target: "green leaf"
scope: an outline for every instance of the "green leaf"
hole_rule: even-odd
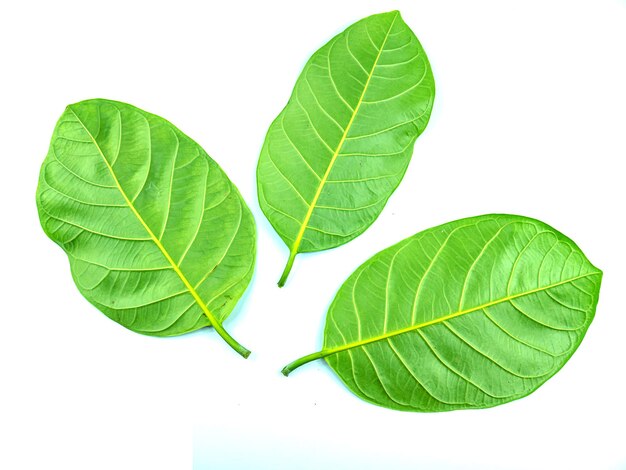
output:
[[[253,218],[238,191],[220,168],[201,147],[166,120],[127,104],[99,99],[86,101],[68,106],[56,125],[48,154],[42,166],[36,198],[41,223],[47,235],[67,252],[75,284],[85,298],[110,318],[133,331],[153,336],[173,336],[211,326],[240,354],[247,358],[249,351],[239,344],[224,330],[222,323],[230,313],[251,279],[255,260],[256,236]]]
[[[257,168],[258,194],[261,208],[276,231],[290,249],[288,263],[278,285],[283,286],[298,253],[326,250],[346,243],[361,234],[377,218],[387,201],[402,179],[411,158],[414,142],[427,125],[434,99],[434,81],[429,62],[418,40],[397,11],[367,17],[347,28],[315,53],[308,62],[296,83],[289,102],[269,128]]]
[[[423,231],[377,254],[356,270],[341,287],[328,311],[322,351],[304,357],[284,368],[284,374],[314,359],[323,358],[355,394],[367,401],[397,410],[430,411],[491,407],[523,397],[531,393],[558,371],[574,353],[594,316],[603,272],[591,264],[574,242],[544,223],[524,217],[507,215],[487,215],[456,221]]]

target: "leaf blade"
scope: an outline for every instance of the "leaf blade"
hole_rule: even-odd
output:
[[[311,360],[323,358],[355,394],[370,402],[395,409],[418,411],[438,411],[495,406],[530,394],[559,370],[576,350],[594,316],[602,273],[590,263],[571,240],[540,221],[517,216],[493,215],[460,220],[421,232],[377,254],[353,273],[339,291],[328,312],[322,350],[286,366],[286,373]]]
[[[43,164],[37,194],[37,204],[44,231],[68,253],[73,277],[81,293],[100,310],[129,329],[146,334],[165,336],[179,334],[210,325],[240,354],[247,358],[249,351],[234,340],[221,324],[249,282],[254,264],[256,234],[252,217],[236,189],[217,165],[197,144],[164,119],[126,104],[105,100],[88,100],[68,107],[55,128],[48,156]],[[224,219],[222,231],[209,224],[216,218]],[[224,301],[223,305],[214,307],[216,301]],[[191,251],[195,256],[184,258]],[[211,247],[207,244],[212,234]]]
[[[365,18],[340,33],[311,57],[296,84],[290,101],[269,128],[257,169],[258,194],[260,205],[268,219],[290,250],[289,259],[278,285],[283,286],[298,253],[324,250],[344,244],[362,233],[377,217],[402,178],[411,155],[414,142],[427,124],[434,96],[434,84],[429,64],[421,46],[398,12],[394,11]]]

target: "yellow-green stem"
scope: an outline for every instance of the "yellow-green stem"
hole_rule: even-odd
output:
[[[328,354],[324,351],[318,351],[318,352],[307,355],[300,358],[292,362],[286,366],[282,370],[282,375],[288,376],[292,371],[301,366],[312,361],[322,358]]]
[[[284,270],[281,277],[278,282],[278,287],[283,287],[285,283],[293,265],[295,258],[295,256],[298,254],[294,251],[290,252],[290,253],[288,261]]]

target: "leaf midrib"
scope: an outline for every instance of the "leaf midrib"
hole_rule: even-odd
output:
[[[155,235],[133,204],[122,187],[111,165],[104,155],[101,148],[88,128],[69,105],[68,110],[72,113],[88,135],[108,169],[116,187],[119,191],[130,210],[135,216],[147,232],[150,238],[161,252],[183,283],[185,287],[199,306],[209,321],[211,325],[226,342],[244,357],[248,357],[250,352],[234,340],[209,309],[196,290],[191,284],[160,241]],[[120,123],[120,133],[121,131],[121,121]]]
[[[318,185],[316,192],[311,202],[292,247],[290,257],[294,257],[297,253],[310,220],[319,198],[349,132],[362,103],[377,65],[392,29],[399,14],[396,13],[383,40],[364,86],[363,90],[356,105],[349,121],[337,146],[326,170]]]
[[[396,330],[377,336],[345,344],[345,345],[327,349],[322,349],[320,357],[324,357],[344,351],[386,339],[406,333],[418,330],[428,326],[444,322],[457,317],[484,309],[522,297],[544,291],[588,277],[602,274],[599,272],[594,272],[581,275],[552,284],[509,296],[494,300],[478,306],[462,310],[418,324]]]

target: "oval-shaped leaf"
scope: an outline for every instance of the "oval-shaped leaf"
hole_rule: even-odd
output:
[[[320,251],[341,245],[360,235],[378,216],[389,198],[402,179],[412,154],[414,142],[427,125],[434,99],[434,80],[428,60],[418,40],[396,11],[368,17],[354,24],[335,37],[311,57],[296,83],[289,102],[270,127],[260,155],[257,171],[258,193],[261,208],[274,228],[290,249],[289,259],[278,286],[283,286],[297,253]]]
[[[253,217],[238,191],[220,168],[201,147],[166,120],[126,104],[104,100],[91,100],[68,106],[56,125],[48,154],[42,166],[36,199],[41,223],[47,235],[67,252],[75,284],[86,299],[113,320],[136,332],[158,336],[173,336],[211,325],[240,355],[250,354],[221,327],[251,279],[255,258],[256,236]]]
[[[375,255],[352,274],[337,293],[327,315],[323,350],[294,362],[284,369],[285,374],[302,364],[322,357],[356,395],[372,403],[399,410],[430,411],[491,407],[528,395],[558,371],[577,349],[593,317],[598,298],[602,272],[591,264],[574,242],[544,223],[524,217],[505,215],[487,215],[453,222],[421,232]]]

